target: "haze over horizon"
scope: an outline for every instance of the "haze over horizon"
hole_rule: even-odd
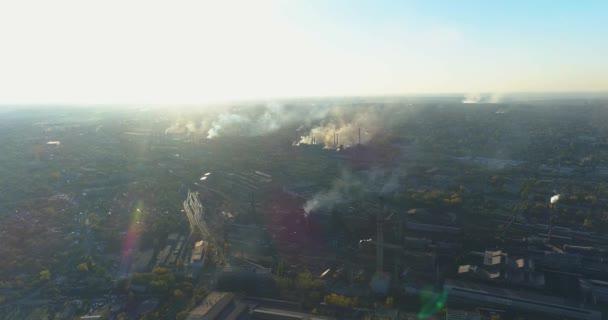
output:
[[[608,91],[608,63],[602,60],[608,53],[608,30],[603,19],[608,3],[600,1],[573,2],[551,1],[493,3],[482,1],[446,2],[432,1],[224,1],[96,1],[88,2],[68,0],[51,1],[0,2],[0,104],[38,104],[43,103],[74,104],[201,103],[222,100],[299,97],[421,94],[465,92],[591,92]]]

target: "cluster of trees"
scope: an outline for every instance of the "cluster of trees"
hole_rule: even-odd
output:
[[[43,269],[45,270],[40,271],[39,276],[41,277],[39,277],[41,281],[47,281],[51,279],[51,274],[49,270],[47,269]]]
[[[326,304],[338,306],[343,307],[355,307],[359,306],[359,301],[358,297],[350,297],[339,295],[335,293],[331,293],[331,294],[325,296],[323,300]]]
[[[274,283],[276,288],[280,291],[281,295],[289,299],[296,299],[303,303],[304,307],[312,307],[320,302],[321,302],[323,296],[326,289],[325,283],[319,279],[314,279],[312,275],[309,271],[304,271],[299,273],[298,273],[292,278],[284,276],[274,276]]]
[[[149,273],[137,273],[133,274],[132,279],[133,283],[147,286],[149,291],[156,293],[166,294],[175,287],[175,276],[171,273],[165,268],[160,267],[156,267]]]
[[[417,205],[431,207],[443,206],[450,207],[458,207],[462,205],[463,201],[461,193],[457,191],[453,192],[445,192],[436,190],[430,191],[408,190],[404,196],[404,200],[413,205]]]
[[[322,280],[318,279],[313,279],[312,275],[308,270],[303,272],[297,273],[293,279],[291,279],[285,276],[275,276],[274,280],[276,287],[282,290],[289,289],[296,289],[302,291],[313,289],[317,290],[324,288],[325,285]]]
[[[313,279],[312,274],[308,271],[297,273],[294,283],[296,289],[305,289],[303,290],[312,289],[319,289],[323,287],[324,285],[322,281],[318,279]]]
[[[82,262],[76,266],[76,269],[81,272],[86,273],[90,271],[99,271],[99,267],[98,269],[96,263],[91,256],[85,256]]]
[[[124,279],[116,283],[115,289],[119,292],[129,293],[130,300],[136,300],[139,294],[147,295],[153,294],[160,298],[161,303],[155,311],[144,315],[142,319],[186,319],[190,310],[203,301],[208,293],[206,289],[201,287],[195,288],[190,279],[175,275],[165,268],[157,267],[148,273],[136,273],[132,275],[130,279]],[[147,287],[146,292],[140,293],[129,292],[129,284],[140,285]]]
[[[183,305],[183,301],[187,301],[187,303],[184,307],[180,306],[181,309],[175,314],[175,319],[180,320],[186,319],[190,311],[204,300],[208,294],[207,290],[203,288],[199,288],[193,289],[190,285],[190,289],[186,289],[184,292],[182,289],[176,289],[174,292],[174,296],[173,301],[182,302],[177,305]],[[182,293],[184,295],[178,295]],[[182,283],[185,284],[186,282]]]

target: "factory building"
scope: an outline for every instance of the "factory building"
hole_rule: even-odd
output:
[[[481,320],[481,316],[479,312],[475,311],[467,311],[459,310],[447,309],[446,311],[446,315],[445,319],[448,320]]]
[[[191,311],[186,320],[239,320],[250,319],[249,314],[249,306],[246,304],[235,300],[234,294],[225,292],[211,292],[204,301]]]
[[[259,320],[333,320],[334,318],[327,317],[304,313],[292,311],[279,309],[265,308],[261,307],[259,308],[255,308],[252,312],[252,319]]]
[[[544,287],[545,283],[545,278],[543,273],[535,271],[534,260],[521,257],[515,258],[510,256],[506,253],[499,250],[495,251],[488,250],[483,253],[472,252],[468,255],[479,260],[472,263],[458,266],[458,275],[465,276],[488,281],[497,281],[531,287],[538,288]]]
[[[206,241],[205,243],[203,240],[196,242],[193,249],[191,257],[190,265],[194,268],[199,268],[203,267],[205,258]]]
[[[602,320],[602,312],[595,310],[581,307],[575,304],[569,303],[564,299],[550,296],[542,295],[524,291],[517,291],[506,289],[481,285],[469,282],[447,280],[444,285],[444,289],[448,296],[448,304],[453,303],[465,303],[477,306],[481,305],[520,311],[563,319],[598,320]]]
[[[602,305],[608,303],[608,282],[605,281],[595,280],[580,279],[580,284],[586,301],[590,301],[595,304],[599,304]]]
[[[167,238],[165,247],[157,254],[155,266],[170,267],[175,267],[180,256],[181,256],[184,240],[185,242],[185,237],[176,233],[172,233]]]
[[[334,320],[335,318],[294,311],[277,300],[256,301],[259,299],[252,299],[248,298],[242,299],[237,299],[233,293],[215,291],[210,293],[204,301],[192,310],[186,319],[189,320],[247,320],[251,319],[256,320]]]

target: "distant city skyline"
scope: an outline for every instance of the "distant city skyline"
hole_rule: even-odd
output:
[[[230,100],[301,97],[428,94],[448,93],[571,92],[608,92],[608,25],[605,21],[608,3],[601,1],[326,1],[319,0],[301,1],[77,1],[73,0],[43,1],[0,2],[0,104],[138,104],[186,104]]]

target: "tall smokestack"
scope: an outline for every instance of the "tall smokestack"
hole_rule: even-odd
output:
[[[358,133],[358,143],[360,146],[361,142],[361,129],[359,126]]]

